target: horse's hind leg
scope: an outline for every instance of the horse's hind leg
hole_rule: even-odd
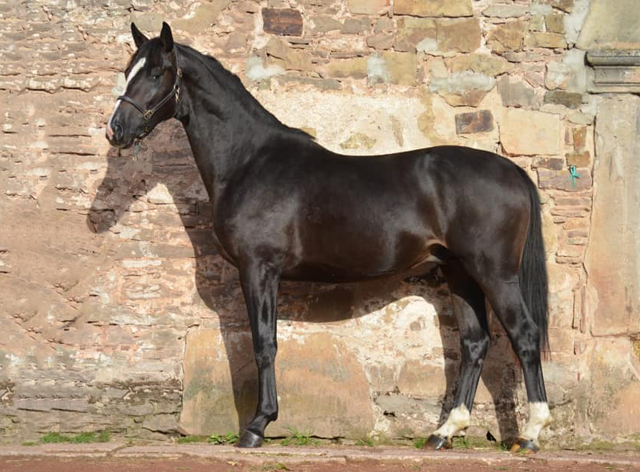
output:
[[[513,447],[511,452],[516,452],[520,450],[535,452],[539,449],[538,442],[538,437],[542,429],[550,422],[551,418],[547,402],[541,363],[540,332],[523,300],[518,280],[515,276],[510,282],[496,278],[491,280],[491,286],[486,288],[487,297],[495,313],[505,328],[522,366],[530,412],[528,422]]]
[[[469,426],[470,420],[470,415],[479,379],[490,341],[487,322],[485,303],[485,295],[478,285],[467,273],[460,261],[454,259],[447,262],[443,269],[450,289],[453,305],[453,309],[459,328],[462,358],[460,372],[460,382],[455,396],[454,405],[446,422],[430,436],[425,447],[433,449],[439,449],[450,446],[451,438],[460,431]]]

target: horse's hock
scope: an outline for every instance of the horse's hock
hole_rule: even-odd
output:
[[[255,409],[255,368],[236,271],[219,257],[207,236],[211,228],[208,203],[184,134],[176,123],[165,123],[138,148],[117,153],[103,137],[113,103],[117,76],[131,52],[130,22],[155,35],[164,19],[171,23],[177,40],[211,54],[236,73],[265,106],[287,124],[305,129],[330,149],[348,153],[381,153],[448,143],[481,148],[504,154],[526,169],[540,188],[550,281],[550,360],[543,365],[554,421],[542,437],[565,443],[595,438],[625,440],[640,434],[640,236],[640,168],[636,155],[640,146],[640,42],[640,14],[633,0],[542,0],[509,4],[495,1],[380,0],[214,1],[204,4],[177,0],[166,6],[144,0],[80,6],[0,0],[0,86],[3,115],[0,145],[0,324],[0,433],[4,441],[26,440],[50,431],[104,430],[141,437],[237,432]],[[283,284],[280,299],[278,382],[282,414],[266,434],[285,435],[288,428],[324,437],[411,437],[430,433],[442,417],[443,395],[453,390],[459,359],[458,338],[445,285],[435,273],[423,278],[341,286]],[[514,433],[525,403],[521,374],[504,333],[493,319],[494,334],[471,419],[477,433],[506,437]],[[521,406],[516,418],[509,415],[514,401]]]

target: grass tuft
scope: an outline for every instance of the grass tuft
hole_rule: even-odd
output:
[[[208,443],[216,445],[232,445],[236,443],[239,439],[238,435],[234,433],[229,432],[224,435],[220,435],[212,434],[208,439]]]
[[[417,449],[422,449],[425,445],[427,442],[427,438],[415,438],[413,442],[413,446]]]
[[[111,438],[108,431],[102,431],[98,433],[94,432],[82,432],[73,436],[66,435],[56,432],[48,433],[40,438],[40,444],[68,443],[75,444],[109,442]]]
[[[190,435],[178,438],[178,444],[184,444],[203,443],[207,442],[209,438],[206,436]]]
[[[317,445],[318,441],[312,438],[311,439],[311,434],[302,433],[294,428],[286,428],[290,432],[290,436],[286,438],[281,441],[281,445],[286,446],[304,446]]]

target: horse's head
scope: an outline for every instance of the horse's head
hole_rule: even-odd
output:
[[[176,50],[169,25],[164,22],[160,37],[149,39],[132,23],[131,28],[137,50],[133,55],[125,71],[126,82],[122,95],[118,97],[113,113],[107,125],[106,136],[111,145],[123,148],[131,146],[135,141],[144,138],[157,124],[174,116],[178,105],[181,82],[181,72],[177,65]]]

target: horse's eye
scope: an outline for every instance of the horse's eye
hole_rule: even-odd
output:
[[[160,75],[158,74],[153,74],[152,76],[152,80],[158,80],[160,77]]]

